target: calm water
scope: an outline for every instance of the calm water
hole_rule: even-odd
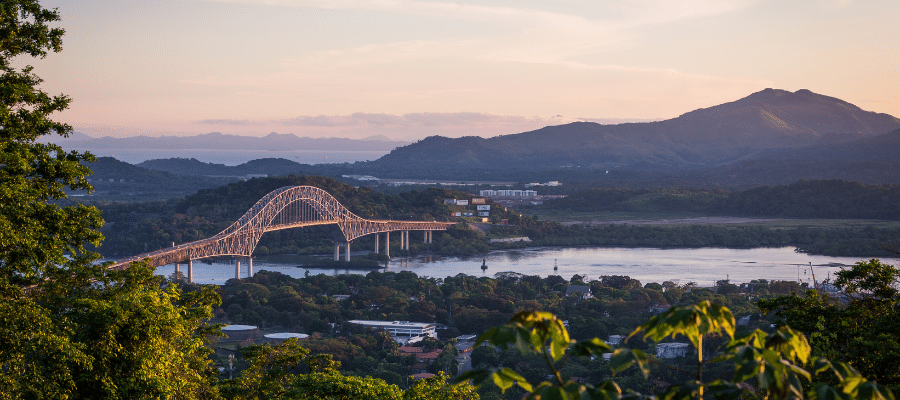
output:
[[[575,273],[593,279],[603,275],[627,275],[644,283],[672,280],[683,284],[692,281],[701,286],[713,286],[716,280],[729,279],[734,283],[748,282],[754,279],[797,280],[810,281],[809,263],[812,263],[818,281],[824,279],[842,266],[849,266],[862,259],[855,257],[834,257],[810,255],[795,252],[793,247],[778,248],[736,249],[711,248],[689,249],[621,248],[540,248],[491,252],[483,256],[463,257],[422,256],[405,258],[398,257],[387,263],[382,271],[410,271],[422,276],[442,278],[459,274],[493,277],[498,272],[512,271],[528,275],[559,275],[569,280]],[[303,277],[307,270],[311,274],[367,274],[368,270],[327,269],[300,266],[302,257],[280,255],[254,257],[254,270],[276,271],[295,277]],[[199,283],[221,284],[234,277],[235,263],[228,261],[206,262],[194,261],[194,280]],[[157,268],[158,275],[171,275],[174,270],[174,264]],[[248,276],[247,264],[245,259],[242,263],[242,276]],[[489,267],[484,271],[480,268],[483,259]],[[896,259],[882,260],[896,265]],[[186,274],[187,266],[182,264],[181,271]],[[555,262],[559,270],[553,270]]]

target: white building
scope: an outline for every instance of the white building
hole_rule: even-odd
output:
[[[614,346],[620,345],[623,341],[625,337],[626,336],[620,335],[609,335],[608,337],[607,344]]]
[[[537,191],[531,190],[511,190],[483,190],[479,191],[479,196],[492,197],[533,197],[537,196]]]
[[[426,323],[403,321],[386,321],[364,320],[350,320],[349,323],[365,326],[377,330],[386,330],[392,337],[399,338],[426,337],[437,338],[436,327],[439,325],[435,323]]]
[[[688,355],[690,348],[690,343],[682,343],[674,342],[672,343],[657,343],[657,352],[656,356],[659,358],[664,358],[668,359],[680,357],[684,357]]]

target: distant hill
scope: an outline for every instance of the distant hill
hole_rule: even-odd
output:
[[[491,168],[540,169],[569,167],[654,170],[691,169],[756,158],[772,149],[799,148],[808,146],[834,144],[877,135],[900,128],[900,119],[889,115],[865,111],[847,102],[805,90],[794,92],[766,89],[739,100],[708,108],[696,110],[666,121],[609,125],[583,122],[547,127],[534,131],[491,138],[467,137],[455,139],[433,136],[397,149],[377,160],[363,164],[377,171],[401,171],[424,160],[448,168]]]
[[[74,192],[74,195],[88,199],[138,201],[166,199],[184,196],[202,189],[218,187],[236,181],[236,178],[193,177],[180,175],[167,172],[150,170],[123,162],[110,157],[99,157],[96,162],[88,164],[94,174],[87,177],[95,191],[90,194],[82,191]]]
[[[388,151],[397,147],[408,144],[408,142],[390,140],[383,136],[375,136],[360,140],[344,138],[319,138],[299,137],[293,134],[284,134],[272,133],[263,137],[258,137],[224,134],[217,132],[193,136],[163,136],[159,137],[141,136],[122,138],[107,137],[95,138],[75,132],[68,138],[56,137],[47,137],[46,141],[57,143],[66,148],[93,149],[191,149],[236,150],[268,150],[272,151],[295,150],[333,150],[356,151]]]
[[[249,175],[285,176],[293,174],[298,175],[313,168],[312,166],[280,158],[269,158],[253,160],[246,163],[235,166],[202,162],[195,159],[177,158],[148,160],[137,164],[137,167],[183,175],[208,176],[227,176],[244,177]]]
[[[762,185],[789,184],[801,179],[840,179],[871,184],[900,184],[900,136],[900,128],[885,134],[859,139],[845,143],[822,144],[801,148],[772,150],[758,154],[756,158],[687,172],[683,177],[688,182],[701,182],[708,185],[750,187]]]

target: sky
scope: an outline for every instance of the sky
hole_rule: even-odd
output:
[[[72,96],[71,108],[57,117],[90,136],[187,135],[215,132],[259,136],[274,132],[303,136],[364,138],[377,135],[411,142],[431,135],[488,137],[516,133],[580,120],[607,123],[669,119],[690,111],[736,100],[763,89],[808,90],[846,100],[864,109],[900,116],[900,35],[895,28],[900,15],[896,0],[669,0],[453,1],[395,0],[41,0],[42,6],[59,9],[65,33],[63,51],[40,60],[22,59],[44,79],[43,90]]]

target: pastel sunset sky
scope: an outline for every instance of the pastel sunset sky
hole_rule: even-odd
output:
[[[896,0],[702,0],[542,1],[520,0],[467,1],[383,0],[42,0],[42,6],[59,9],[66,34],[63,52],[40,60],[21,60],[34,65],[46,91],[71,95],[72,107],[58,117],[91,136],[184,135],[217,132],[260,136],[274,132],[316,137],[329,136],[359,138],[376,135],[409,141],[436,134],[449,136],[510,134],[578,120],[610,123],[671,118],[692,110],[735,100],[765,88],[806,89],[845,100],[868,110],[900,116],[900,8]]]

